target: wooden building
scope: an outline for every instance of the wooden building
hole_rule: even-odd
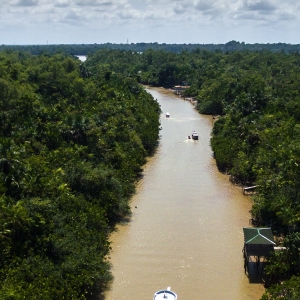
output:
[[[244,267],[246,272],[249,268],[250,262],[255,263],[258,272],[262,272],[264,263],[268,257],[274,249],[275,244],[276,246],[271,228],[256,228],[251,227],[247,228],[243,228],[244,234],[244,246],[243,250],[244,258]]]
[[[180,95],[181,95],[184,90],[189,88],[191,86],[183,86],[178,85],[173,88],[173,89],[175,93],[175,94]]]
[[[244,186],[242,190],[244,195],[248,194],[249,193],[254,194],[256,192],[256,188],[259,186],[257,185],[253,186],[245,187]]]

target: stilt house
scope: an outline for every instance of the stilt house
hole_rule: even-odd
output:
[[[276,246],[271,228],[254,228],[243,228],[244,234],[244,246],[243,250],[244,256],[244,266],[246,271],[249,267],[249,263],[254,261],[257,266],[257,270],[262,273],[263,265],[266,259],[274,249],[275,244]]]

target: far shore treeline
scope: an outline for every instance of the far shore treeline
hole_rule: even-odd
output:
[[[232,40],[224,44],[199,44],[195,43],[183,44],[171,44],[152,42],[154,43],[147,43],[143,42],[137,43],[104,43],[100,44],[96,43],[92,44],[56,44],[24,45],[6,45],[4,44],[0,45],[0,51],[5,51],[9,50],[18,51],[25,51],[35,55],[46,53],[51,54],[62,52],[74,55],[90,55],[101,49],[109,49],[139,52],[143,52],[147,50],[164,51],[179,53],[184,51],[191,52],[195,50],[222,51],[220,52],[243,51],[247,50],[250,51],[258,51],[267,50],[273,52],[283,52],[290,53],[300,51],[300,44],[274,43],[263,44],[259,43],[249,44]]]
[[[261,299],[300,299],[300,293],[300,108],[300,55],[297,50],[275,49],[204,49],[199,48],[174,52],[167,49],[124,50],[102,49],[90,52],[84,64],[70,54],[86,54],[57,50],[34,53],[28,49],[4,49],[0,54],[0,196],[0,255],[0,299],[88,299],[102,291],[112,278],[106,258],[110,250],[108,237],[115,224],[130,214],[128,203],[146,156],[154,152],[158,141],[160,108],[158,104],[139,84],[168,87],[185,85],[183,96],[193,98],[200,113],[214,115],[214,124],[211,143],[219,170],[228,174],[235,184],[258,186],[252,210],[253,226],[270,226],[281,246],[287,247],[285,251],[276,252],[269,260],[265,273],[269,287]],[[243,47],[243,43],[231,41],[228,46]]]

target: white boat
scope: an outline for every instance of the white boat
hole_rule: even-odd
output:
[[[169,119],[170,115],[167,111],[166,116],[167,119],[168,117]]]
[[[195,131],[193,131],[192,134],[192,139],[194,140],[198,140],[198,133]]]
[[[162,300],[166,299],[171,300],[176,300],[177,298],[177,294],[173,292],[172,292],[170,287],[169,287],[166,289],[157,291],[154,295],[153,300]]]

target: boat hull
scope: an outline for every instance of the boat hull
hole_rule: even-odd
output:
[[[168,288],[168,289],[161,290],[157,291],[154,295],[153,300],[167,300],[165,299],[172,300],[177,300],[177,294],[171,291],[169,287]]]

